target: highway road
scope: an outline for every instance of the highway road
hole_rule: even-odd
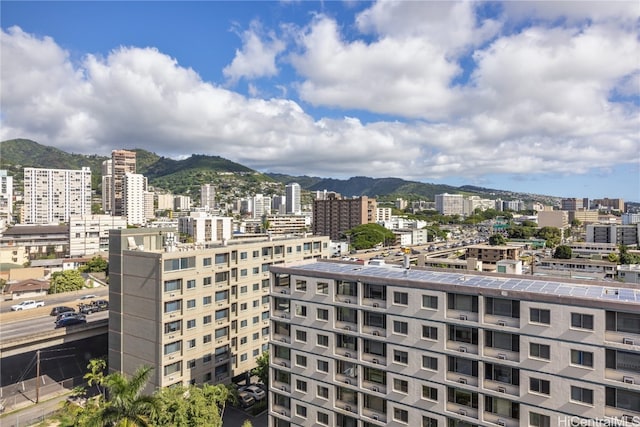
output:
[[[79,298],[85,295],[95,295],[100,298],[104,298],[108,297],[108,287],[101,287],[99,288],[85,289],[78,291],[57,294],[47,295],[43,297],[35,298],[37,301],[44,300],[45,302],[45,306],[49,306],[49,312],[53,306],[66,305],[76,309],[78,304],[82,302]],[[18,299],[14,300],[6,300],[0,301],[0,313],[6,313],[11,312],[10,308],[11,306],[19,303],[22,299]]]
[[[47,314],[20,320],[7,322],[3,321],[0,327],[0,340],[5,341],[42,332],[53,330],[55,329],[55,316],[51,316]],[[91,314],[86,316],[87,322],[91,322],[108,318],[108,311],[104,311]],[[75,328],[73,326],[68,326],[67,329]]]

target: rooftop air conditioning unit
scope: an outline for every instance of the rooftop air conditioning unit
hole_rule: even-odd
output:
[[[281,413],[282,416],[286,416],[287,415],[285,410],[282,410]]]
[[[630,338],[623,338],[623,344],[632,345],[634,345],[634,340]]]
[[[506,422],[504,420],[500,419],[498,419],[496,423],[498,426],[502,426],[502,427],[506,426]]]
[[[466,353],[467,351],[467,347],[463,346],[461,346],[460,348],[459,346],[459,351],[462,353]]]
[[[504,320],[498,320],[497,323],[498,326],[506,326],[506,321]]]
[[[633,377],[625,376],[623,378],[623,382],[627,384],[634,384],[635,382]]]
[[[465,314],[460,314],[459,319],[460,320],[466,321],[467,319],[467,315]]]
[[[282,385],[284,386],[281,386],[281,390],[286,392],[287,390],[286,386]]]
[[[497,388],[497,391],[501,393],[506,393],[506,387],[503,387],[501,386]]]
[[[507,355],[503,353],[499,353],[497,356],[498,359],[503,360],[507,360]]]
[[[287,367],[287,366],[286,362],[282,361],[284,362],[281,362],[281,366],[286,367]]]

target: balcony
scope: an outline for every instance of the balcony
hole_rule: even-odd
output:
[[[373,421],[373,424],[382,425],[386,425],[387,421],[387,415],[367,408],[363,408],[363,416]]]
[[[369,353],[363,353],[362,356],[362,361],[370,363],[374,365],[382,367],[387,366],[387,359],[386,357],[373,354]]]
[[[382,327],[368,325],[364,325],[361,332],[365,334],[371,335],[375,337],[385,338],[387,337],[387,333],[386,328]]]
[[[291,413],[290,409],[280,405],[274,404],[273,403],[272,410],[279,417],[290,419],[291,415]]]
[[[485,379],[483,385],[484,388],[498,393],[514,396],[519,396],[519,386],[497,381],[489,380]]]
[[[477,312],[464,311],[460,310],[448,309],[446,313],[446,318],[453,320],[458,320],[463,323],[470,322],[478,322],[479,316]]]
[[[362,305],[363,306],[370,307],[375,309],[379,309],[383,310],[387,308],[387,304],[386,300],[382,299],[370,298],[363,298]]]
[[[478,418],[478,413],[479,413],[478,409],[463,405],[452,402],[446,402],[446,411],[459,415],[457,416],[466,417],[471,421],[476,422]]]
[[[485,347],[483,351],[483,357],[489,357],[497,359],[497,360],[515,362],[520,362],[520,356],[519,352],[516,352],[498,348],[490,347]]]
[[[379,393],[385,395],[387,394],[387,386],[384,384],[376,382],[365,380],[363,380],[362,385],[362,389],[370,391],[374,393]]]
[[[479,350],[477,345],[465,343],[466,342],[454,341],[448,340],[446,344],[446,349],[454,352],[463,353],[468,353],[477,355]]]
[[[498,329],[507,328],[520,328],[520,319],[506,316],[500,316],[485,314],[484,319],[484,324],[492,326]]]
[[[341,331],[357,333],[358,331],[358,325],[359,324],[345,321],[336,321],[335,326],[335,328]]]
[[[335,406],[338,412],[342,412],[348,415],[358,414],[358,407],[357,402],[345,401],[340,400],[336,400],[336,402]]]
[[[279,344],[289,344],[291,343],[291,339],[289,335],[275,333],[274,332],[272,341],[276,342]]]
[[[448,371],[446,375],[446,380],[457,383],[462,385],[466,385],[470,386],[477,387],[479,383],[478,378],[471,375],[467,375],[463,373],[458,372],[454,372]]]
[[[608,380],[619,382],[623,384],[628,385],[640,384],[640,373],[634,372],[629,372],[616,369],[605,369],[605,378]]]
[[[500,427],[517,427],[520,425],[519,420],[515,419],[509,417],[487,412],[484,413],[483,417],[484,421],[488,422]]]

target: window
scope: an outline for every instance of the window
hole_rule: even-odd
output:
[[[240,294],[245,295],[243,294],[247,294],[248,290],[248,286],[244,285],[245,286],[241,286],[240,290]]]
[[[174,321],[166,323],[165,322],[164,329],[164,333],[166,334],[176,332],[180,330],[181,328],[182,321],[178,320],[179,321]]]
[[[426,295],[422,295],[422,308],[432,309],[436,309],[437,311],[438,305],[438,297],[436,296]]]
[[[607,311],[606,314],[606,330],[611,331],[623,332],[627,333],[640,334],[640,313],[630,313]]]
[[[453,310],[464,311],[476,313],[478,312],[478,297],[471,295],[456,294],[450,293],[448,296],[448,309]]]
[[[240,306],[240,311],[246,311],[248,307],[248,304],[246,303],[241,303]]]
[[[530,322],[535,323],[550,324],[550,310],[546,309],[530,308]]]
[[[616,369],[622,371],[637,373],[640,373],[640,353],[636,352],[617,351],[615,350],[608,349],[605,351],[606,361],[606,367],[610,369]]]
[[[472,408],[478,408],[478,394],[464,390],[450,387],[448,390],[448,401],[454,403]]]
[[[203,344],[206,344],[211,342],[212,341],[212,337],[211,334],[207,334],[203,336]]]
[[[241,320],[240,324],[240,328],[246,328],[248,325],[248,320],[244,319],[245,320]]]
[[[322,360],[318,360],[317,363],[317,370],[321,372],[328,372],[329,370],[329,365],[328,361]]]
[[[492,380],[498,382],[514,385],[519,385],[519,369],[497,364],[485,363],[485,379]]]
[[[393,327],[394,333],[396,333],[406,335],[408,332],[408,323],[406,322],[398,321],[394,321],[393,323]]]
[[[550,416],[548,416],[540,414],[533,412],[529,412],[529,425],[533,427],[551,427],[550,418]]]
[[[212,321],[212,317],[211,315],[207,315],[203,317],[203,324],[206,325],[211,323]]]
[[[624,410],[636,411],[637,412],[640,407],[640,392],[636,391],[619,389],[609,387],[605,387],[605,405],[608,406]]]
[[[407,423],[408,421],[408,411],[395,407],[394,408],[393,416],[394,420]]]
[[[203,286],[211,286],[212,282],[212,278],[209,276],[203,278]]]
[[[449,325],[449,335],[448,340],[453,341],[475,345],[479,344],[478,343],[478,332],[477,328],[473,328],[454,325]]]
[[[307,288],[307,282],[304,280],[296,280],[295,286],[295,290],[297,291],[301,291],[306,292]]]
[[[212,297],[210,296],[206,296],[204,297],[203,298],[203,305],[210,305],[212,302]]]
[[[422,398],[430,400],[437,401],[438,399],[438,392],[437,388],[424,385],[422,387]]]
[[[296,390],[307,393],[306,392],[307,390],[307,382],[299,379],[297,380],[296,381]]]
[[[164,284],[164,292],[172,292],[181,290],[182,285],[182,281],[181,279],[177,279],[175,280],[165,281]]]
[[[307,414],[307,409],[306,407],[302,405],[296,404],[296,415],[300,416],[301,417],[306,418]]]
[[[296,355],[296,365],[303,367],[306,367],[307,365],[307,357],[302,355]]]
[[[240,277],[247,277],[248,275],[248,270],[246,269],[241,269],[240,272]]]
[[[437,327],[433,327],[425,325],[423,325],[422,328],[422,338],[434,340],[438,340],[438,331]]]
[[[422,427],[438,427],[438,421],[437,419],[425,416],[423,416],[422,419]]]
[[[196,307],[196,300],[194,299],[189,299],[191,300],[187,300],[187,309],[192,309]]]
[[[404,305],[408,305],[408,293],[402,292],[394,292],[394,304]]]
[[[256,292],[260,290],[260,284],[258,283],[254,283],[252,286],[252,291]]]
[[[228,291],[224,290],[226,291],[220,291],[215,293],[215,301],[218,303],[222,303],[228,300],[229,295]]]
[[[190,349],[195,347],[196,345],[196,341],[195,339],[191,339],[187,341],[187,348]]]
[[[176,300],[174,301],[169,301],[164,303],[164,313],[170,313],[178,311],[182,310],[181,309],[181,300]]]
[[[328,288],[328,283],[323,282],[319,282],[316,286],[316,293],[321,294],[328,294],[329,289]]]
[[[229,254],[227,253],[222,253],[220,254],[216,254],[215,257],[215,264],[219,265],[220,264],[227,264],[228,262],[228,258]]]
[[[318,335],[317,338],[317,345],[320,346],[324,347],[328,347],[329,343],[329,337],[326,335]]]
[[[196,363],[195,359],[192,359],[187,362],[187,368],[190,369],[194,369],[196,365]]]
[[[296,305],[296,314],[297,316],[306,317],[307,315],[307,308],[305,305],[297,304]]]
[[[571,327],[576,328],[584,329],[593,330],[593,316],[591,315],[579,313],[571,313]]]
[[[571,350],[571,364],[575,365],[579,365],[587,367],[593,367],[593,353],[584,351],[575,350]]]
[[[399,350],[394,350],[394,362],[403,364],[407,364],[408,362],[408,352],[403,351]]]
[[[169,365],[164,366],[164,376],[168,376],[181,371],[181,362],[176,362]]]
[[[209,257],[203,259],[203,266],[211,266],[212,262],[212,259]]]
[[[210,353],[203,356],[203,363],[207,363],[211,362],[212,358],[212,353],[211,355]]]
[[[321,398],[328,399],[329,394],[329,390],[328,387],[326,387],[318,385],[317,388],[317,396]]]
[[[529,353],[530,357],[535,358],[550,360],[550,346],[543,344],[535,343],[531,342],[529,348]]]
[[[519,352],[519,335],[515,334],[506,333],[493,331],[485,331],[485,343],[487,347],[506,350],[515,352]]]
[[[478,376],[478,361],[458,357],[448,356],[448,372],[454,372],[460,374],[474,377]]]
[[[187,281],[187,289],[194,289],[196,287],[196,283],[195,279],[191,279]]]
[[[592,405],[593,403],[593,390],[579,387],[575,386],[571,386],[571,400],[574,401]]]
[[[241,260],[245,260],[249,257],[248,256],[247,252],[240,252],[240,258]]]
[[[296,330],[296,340],[302,342],[306,342],[307,340],[307,335],[306,331],[298,330]]]
[[[489,396],[485,396],[485,410],[486,412],[495,414],[499,416],[512,418],[519,419],[519,403],[513,402],[509,400],[501,398]]]
[[[167,355],[181,350],[181,341],[175,341],[177,342],[169,343],[164,345],[164,355]]]
[[[550,393],[550,383],[548,380],[544,380],[537,378],[532,378],[534,377],[530,378],[530,385],[529,390],[532,392],[544,394],[549,395]]]
[[[404,393],[408,393],[408,381],[396,378],[394,378],[393,383],[393,387],[394,391],[396,391]]]
[[[186,269],[195,268],[196,264],[195,261],[195,257],[184,257],[186,258],[170,259],[164,260],[164,264],[163,268],[165,272],[181,270]]]
[[[317,412],[317,420],[318,424],[324,425],[328,425],[329,423],[329,414],[322,412]]]
[[[329,317],[329,311],[326,309],[317,309],[317,319],[327,321]]]
[[[246,345],[248,341],[248,337],[241,337],[240,341],[240,345],[242,346]]]
[[[255,258],[259,258],[260,254],[261,253],[257,250],[253,250],[255,251],[252,251],[252,257]]]
[[[519,301],[509,299],[486,297],[485,300],[485,313],[491,315],[498,316],[502,316],[514,318],[519,318],[520,316]]]
[[[260,268],[258,267],[253,267],[252,272],[253,275],[258,275],[260,271]]]
[[[426,356],[422,355],[422,368],[437,371],[438,369],[438,360],[436,357]]]

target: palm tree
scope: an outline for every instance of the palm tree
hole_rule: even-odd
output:
[[[93,418],[101,421],[97,423],[89,422],[88,425],[99,425],[105,427],[148,427],[152,425],[150,418],[157,413],[159,405],[157,397],[142,394],[153,368],[148,366],[143,366],[138,369],[130,379],[126,378],[123,374],[117,372],[107,375],[104,382],[107,388],[107,402],[96,412]]]

